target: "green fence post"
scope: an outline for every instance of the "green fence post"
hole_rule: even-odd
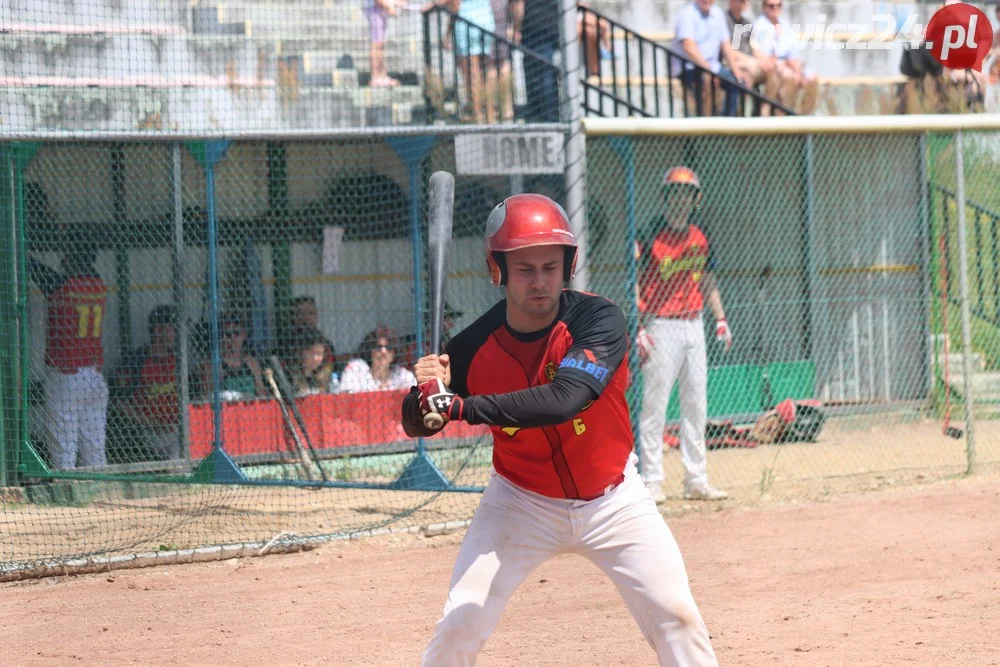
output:
[[[2,398],[0,420],[0,486],[8,486],[12,480],[18,441],[17,416],[17,384],[16,380],[17,340],[15,332],[17,292],[16,280],[17,244],[16,206],[13,150],[10,144],[2,144],[0,150],[0,218],[3,222],[4,242],[0,244],[0,394]]]
[[[217,251],[218,235],[216,212],[215,177],[215,166],[224,155],[230,144],[228,140],[191,142],[188,147],[204,169],[206,182],[207,235],[208,251],[208,286],[210,297],[210,353],[212,364],[213,390],[213,439],[212,450],[193,473],[196,480],[203,481],[225,482],[246,481],[246,475],[225,451],[222,440],[222,411],[220,386],[221,376],[221,359],[219,329],[219,309]]]
[[[626,291],[626,309],[628,338],[630,342],[628,363],[630,376],[634,379],[631,383],[627,399],[630,407],[630,414],[635,452],[639,455],[640,426],[642,390],[638,381],[640,370],[639,353],[635,343],[638,332],[638,312],[636,300],[637,270],[635,251],[637,238],[636,219],[634,146],[631,138],[621,137],[611,137],[608,141],[622,163],[625,171],[627,244],[625,261],[628,268]]]
[[[271,221],[279,221],[283,229],[288,225],[289,204],[288,199],[287,144],[272,142],[267,144],[269,212]],[[290,306],[292,297],[291,282],[291,259],[290,242],[287,234],[274,234],[272,262],[275,282],[274,287],[274,310],[277,315],[278,335],[281,337],[285,319],[291,317]]]
[[[389,137],[387,143],[406,165],[409,176],[410,196],[410,217],[411,247],[414,271],[414,318],[417,356],[423,355],[424,303],[422,287],[423,273],[423,226],[421,212],[422,196],[421,167],[426,156],[435,143],[435,136],[416,136],[412,137]],[[390,488],[412,490],[442,490],[452,487],[451,483],[426,452],[426,446],[422,437],[417,439],[417,453]]]

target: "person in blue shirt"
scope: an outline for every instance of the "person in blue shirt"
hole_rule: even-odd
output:
[[[729,81],[750,85],[749,73],[741,67],[735,67],[736,59],[733,54],[732,40],[723,11],[711,0],[695,0],[681,9],[676,22],[674,46],[675,50],[684,55],[695,64]],[[686,62],[680,76],[685,89],[693,94],[698,115],[705,115],[705,111],[713,106],[706,100],[713,90],[706,73]],[[738,114],[739,88],[723,84],[725,94],[722,115],[733,116]]]

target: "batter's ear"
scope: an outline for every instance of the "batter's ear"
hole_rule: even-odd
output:
[[[505,284],[507,276],[506,271],[506,264],[503,252],[494,252],[487,255],[487,263],[490,274],[491,284],[496,287],[500,286]]]

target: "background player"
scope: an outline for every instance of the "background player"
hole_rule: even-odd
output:
[[[78,457],[81,466],[102,466],[106,464],[106,428],[109,391],[103,373],[103,349],[102,336],[107,287],[94,267],[96,254],[93,250],[78,248],[63,256],[62,274],[34,260],[29,263],[31,277],[47,296],[46,376],[45,380],[46,412],[44,419],[47,431],[50,463],[57,471],[76,467]]]
[[[637,248],[639,260],[638,306],[646,322],[640,334],[641,356],[645,358],[643,396],[640,430],[642,478],[656,501],[663,502],[663,439],[668,402],[675,381],[680,378],[679,392],[681,417],[680,449],[684,470],[684,496],[689,499],[722,499],[728,496],[725,492],[714,488],[708,483],[705,432],[707,421],[707,362],[702,314],[705,299],[716,318],[716,337],[729,349],[732,342],[721,299],[713,274],[714,262],[706,235],[690,221],[702,198],[698,176],[688,167],[673,167],[664,176],[663,191],[666,213],[655,222],[656,236]]]
[[[510,197],[491,212],[486,229],[487,259],[494,285],[506,285],[506,297],[450,342],[445,355],[421,357],[414,371],[418,383],[402,402],[403,426],[410,437],[433,435],[421,421],[431,411],[449,419],[489,425],[494,439],[493,472],[457,557],[447,601],[423,660],[425,665],[472,665],[499,619],[512,593],[532,570],[559,553],[577,553],[591,560],[613,580],[662,665],[717,665],[705,624],[695,603],[679,548],[637,473],[625,390],[628,382],[626,321],[620,307],[601,297],[563,289],[575,269],[577,245],[564,210],[545,196],[525,194]]]

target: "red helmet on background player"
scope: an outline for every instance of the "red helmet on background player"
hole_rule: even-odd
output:
[[[534,194],[519,194],[509,197],[495,207],[487,220],[485,241],[488,266],[493,286],[506,284],[506,264],[504,253],[522,248],[547,245],[565,246],[564,281],[569,281],[574,277],[578,253],[577,243],[565,211],[559,204],[544,195]]]
[[[690,168],[683,166],[675,166],[667,171],[663,180],[663,187],[665,191],[673,187],[693,187],[696,193],[695,206],[695,211],[700,204],[702,196],[700,181],[696,173]]]

